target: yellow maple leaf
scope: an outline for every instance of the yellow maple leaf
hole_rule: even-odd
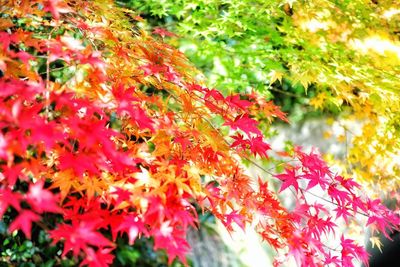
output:
[[[382,242],[381,242],[379,237],[374,236],[369,239],[372,244],[373,249],[375,246],[378,247],[378,248],[382,254]]]
[[[322,108],[326,102],[327,96],[325,92],[321,92],[323,93],[320,93],[315,97],[310,100],[310,105],[314,106],[317,109],[322,109]]]

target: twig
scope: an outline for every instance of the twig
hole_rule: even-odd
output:
[[[312,195],[315,197],[316,197],[329,203],[333,204],[337,206],[339,206],[339,204],[327,199],[317,195],[309,191],[305,191],[305,189],[301,188],[299,188],[300,190]],[[355,210],[351,208],[348,209],[358,214],[362,215],[366,217],[370,217],[365,213],[357,211],[353,211]]]

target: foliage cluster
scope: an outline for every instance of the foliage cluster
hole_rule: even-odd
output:
[[[367,255],[363,247],[341,234],[335,220],[351,221],[358,214],[366,216],[372,229],[386,235],[399,225],[399,217],[375,199],[371,199],[362,192],[358,183],[333,172],[316,152],[305,153],[298,147],[285,151],[272,151],[263,133],[274,119],[287,121],[284,112],[257,92],[243,92],[225,96],[215,89],[210,89],[196,79],[198,72],[181,52],[164,42],[172,33],[160,28],[155,30],[153,37],[140,26],[143,19],[136,12],[116,6],[114,1],[36,0],[32,1],[8,1],[0,7],[0,162],[0,216],[2,220],[2,236],[12,236],[13,248],[21,251],[21,255],[2,253],[2,260],[25,264],[66,265],[77,261],[84,266],[105,266],[139,260],[135,251],[121,248],[142,242],[142,237],[150,238],[154,250],[165,250],[170,265],[176,259],[185,264],[189,247],[186,237],[187,229],[199,227],[198,210],[210,212],[232,232],[234,224],[242,228],[252,224],[262,238],[278,251],[277,266],[291,256],[300,264],[308,266],[352,266],[356,259],[367,262]],[[296,203],[293,209],[284,208],[270,182],[281,181],[279,192],[291,191]],[[283,173],[272,172],[255,162],[254,158],[272,161],[282,157]],[[259,177],[250,177],[243,168],[242,159],[257,165],[260,170]],[[35,252],[35,247],[50,243],[54,245],[55,258]],[[322,200],[309,201],[308,196],[315,187],[326,193]],[[325,241],[333,233],[341,247],[333,250]],[[118,251],[132,252],[127,257]],[[333,208],[325,203],[335,204]]]
[[[141,1],[121,0],[120,2],[137,10],[154,25],[162,25],[179,34],[179,38],[173,41],[209,78],[207,83],[225,92],[245,92],[253,88],[269,97],[275,97],[277,103],[292,114],[292,119],[302,119],[317,109],[331,116],[339,116],[360,125],[359,131],[344,127],[353,145],[342,165],[357,180],[370,187],[372,192],[386,192],[388,196],[399,189],[400,161],[398,156],[400,152],[400,96],[399,92],[400,56],[400,3],[388,0],[371,1],[285,0],[280,1],[270,0],[247,1],[239,0],[189,0]]]

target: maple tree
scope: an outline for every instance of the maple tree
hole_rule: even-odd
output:
[[[263,132],[273,119],[288,120],[279,108],[256,92],[224,95],[217,90],[208,88],[196,78],[199,73],[182,53],[162,40],[176,35],[161,28],[155,28],[153,37],[140,26],[142,18],[134,11],[120,7],[112,1],[35,0],[31,1],[9,1],[0,7],[1,72],[0,83],[0,169],[0,216],[8,219],[8,232],[31,238],[32,227],[42,227],[56,245],[63,244],[62,256],[78,259],[81,265],[107,266],[113,263],[118,238],[125,237],[131,246],[141,237],[153,238],[154,249],[165,249],[170,265],[176,258],[186,265],[186,254],[190,248],[186,238],[188,227],[199,227],[197,208],[210,212],[232,232],[235,224],[241,228],[253,225],[262,238],[282,255],[275,262],[278,266],[283,259],[292,257],[303,266],[352,266],[356,259],[367,262],[368,256],[363,247],[338,232],[337,220],[350,221],[357,214],[365,215],[371,228],[386,235],[398,227],[400,218],[377,200],[368,198],[353,179],[343,177],[333,172],[315,151],[306,153],[299,147],[286,151],[272,151]],[[280,191],[291,191],[296,202],[295,208],[290,209],[282,205],[271,184],[281,180]],[[273,173],[254,162],[254,158],[270,160],[279,158],[285,169],[283,173]],[[247,174],[242,160],[251,162],[261,170],[258,178]],[[307,197],[316,186],[327,194],[319,201],[310,201]],[[340,243],[340,249],[330,248],[326,239],[332,233]],[[328,207],[327,202],[334,204],[336,208]]]
[[[206,74],[208,85],[225,92],[245,92],[252,88],[280,103],[286,111],[291,111],[292,119],[301,120],[313,114],[322,114],[342,123],[344,136],[339,136],[338,140],[349,140],[350,145],[344,160],[338,162],[347,173],[368,188],[372,194],[388,199],[398,196],[400,168],[398,156],[400,152],[399,111],[399,88],[400,44],[398,40],[400,6],[397,1],[384,0],[374,1],[337,1],[315,0],[309,1],[287,0],[255,0],[209,1],[187,0],[147,1],[119,0],[125,5],[140,11],[154,25],[167,27],[181,36],[172,41]]]

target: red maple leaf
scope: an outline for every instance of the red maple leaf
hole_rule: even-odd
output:
[[[102,248],[105,247],[113,247],[113,243],[98,232],[95,231],[96,226],[99,224],[98,220],[93,220],[91,221],[83,221],[79,222],[73,221],[72,225],[64,224],[59,224],[57,229],[50,231],[50,236],[54,239],[53,244],[63,239],[65,240],[64,246],[64,250],[61,256],[65,256],[71,249],[74,256],[77,256],[81,250],[86,252],[90,245]]]
[[[353,189],[357,188],[361,188],[361,185],[356,182],[351,178],[345,178],[339,175],[337,175],[333,178],[338,181],[339,181],[342,186],[346,189],[351,192]]]
[[[240,94],[236,94],[231,96],[226,97],[227,104],[232,108],[238,109],[237,108],[244,110],[242,111],[246,111],[248,107],[252,105],[252,103],[246,100],[241,100],[240,98]]]
[[[250,148],[251,152],[255,155],[257,154],[261,156],[261,157],[265,157],[268,158],[267,151],[271,149],[270,145],[264,142],[262,136],[259,136],[255,137],[251,137],[250,140]]]
[[[160,35],[163,39],[166,36],[171,37],[175,37],[179,36],[177,35],[176,34],[169,31],[163,28],[159,27],[158,27],[153,30],[153,34],[155,34]]]
[[[167,71],[167,67],[163,65],[154,64],[152,63],[148,63],[150,64],[143,65],[138,68],[142,69],[144,71],[144,75],[145,77],[151,75],[155,75],[161,73],[163,73]]]
[[[60,207],[57,205],[58,199],[54,194],[50,191],[46,189],[43,189],[44,182],[43,181],[39,181],[34,184],[30,184],[29,191],[26,196],[27,201],[32,207],[36,212],[40,213],[47,212],[60,213],[61,211]]]
[[[19,193],[15,193],[10,190],[11,189],[5,188],[0,188],[0,217],[1,219],[3,215],[9,206],[11,206],[15,208],[15,209],[19,211],[20,209],[20,201],[21,197]]]
[[[176,256],[186,267],[187,265],[187,261],[185,256],[190,247],[185,237],[186,233],[181,229],[169,225],[169,222],[164,222],[159,228],[155,229],[153,234],[152,232],[152,236],[154,236],[154,249],[158,249],[161,248],[165,249],[168,255],[168,265],[171,265]]]
[[[133,215],[129,216],[129,215],[124,217],[122,221],[115,230],[123,233],[123,232],[127,233],[130,245],[133,245],[134,242],[137,237],[140,233],[145,232],[145,227],[142,221],[136,216]]]
[[[241,151],[247,149],[251,144],[249,140],[248,139],[244,139],[244,136],[238,133],[237,135],[231,137],[235,140],[231,145],[232,148],[237,147],[238,147],[238,151]]]
[[[241,114],[243,115],[238,115],[233,121],[229,119],[222,125],[226,125],[229,126],[234,130],[239,129],[246,133],[248,136],[252,133],[254,133],[258,135],[262,135],[261,131],[257,128],[258,123],[256,120],[249,118],[247,114]]]
[[[24,178],[24,175],[20,172],[22,171],[22,167],[19,165],[13,165],[9,167],[7,166],[1,167],[3,168],[2,171],[3,176],[5,177],[7,181],[10,186],[14,186],[18,179],[19,177],[20,179],[22,175]]]
[[[213,89],[209,89],[211,90],[207,90],[206,95],[205,93],[204,99],[214,98],[214,100],[219,101],[224,100],[224,96],[217,90]]]
[[[182,147],[183,150],[185,150],[192,145],[192,144],[189,138],[181,136],[177,136],[179,137],[175,137],[174,140],[175,143],[179,143]]]
[[[29,210],[23,210],[15,219],[10,225],[9,228],[9,232],[13,232],[15,230],[21,229],[24,233],[27,238],[30,239],[31,237],[31,230],[32,222],[34,222],[39,221],[41,217],[33,212]]]
[[[276,175],[274,176],[279,179],[283,182],[279,191],[280,192],[284,190],[290,186],[293,186],[296,190],[297,191],[299,187],[298,184],[298,176],[296,176],[296,169],[294,168],[286,168],[285,171],[285,173]]]
[[[119,204],[125,201],[128,201],[130,198],[132,194],[127,190],[123,189],[119,187],[116,187],[111,193],[111,195],[115,195],[115,207],[118,207]]]
[[[88,248],[86,252],[86,256],[84,260],[81,262],[80,266],[84,266],[87,265],[90,267],[106,267],[110,266],[113,262],[114,256],[110,252],[114,249],[112,248],[103,248],[99,249],[96,251],[91,248]]]

